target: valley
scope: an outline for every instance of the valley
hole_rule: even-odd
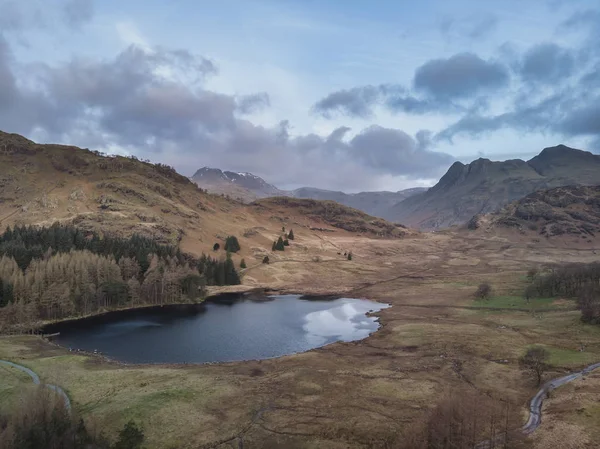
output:
[[[38,145],[14,135],[3,135],[12,154],[1,156],[2,200],[0,207],[2,226],[48,226],[54,223],[72,226],[95,238],[143,236],[161,245],[170,245],[198,259],[203,253],[222,260],[229,256],[241,277],[241,285],[207,285],[206,294],[210,297],[224,293],[291,294],[366,299],[392,306],[374,313],[381,327],[361,340],[334,343],[282,357],[223,363],[124,363],[90,352],[72,351],[38,335],[15,332],[6,313],[5,335],[0,336],[0,358],[33,369],[42,383],[61,386],[91,432],[101,431],[111,439],[130,419],[142,425],[148,448],[251,448],[255,447],[324,448],[416,448],[419,436],[457,395],[467,404],[483,403],[488,411],[499,409],[505,428],[518,429],[527,421],[528,402],[538,389],[534,380],[523,371],[520,360],[530,347],[542,346],[549,355],[544,379],[556,378],[600,361],[600,326],[583,322],[575,299],[562,295],[525,299],[531,269],[547,272],[557,263],[597,263],[600,245],[594,223],[598,213],[598,187],[567,187],[535,193],[491,214],[479,215],[468,225],[426,233],[380,219],[332,201],[279,197],[262,199],[248,204],[205,192],[167,167],[127,158],[111,157],[70,147]],[[600,373],[596,371],[556,391],[543,405],[543,420],[537,432],[510,447],[562,448],[575,438],[582,447],[594,447],[599,416],[594,402],[600,383]],[[32,387],[28,377],[1,367],[11,373],[0,380],[0,404],[9,405]],[[97,313],[138,306],[127,302],[99,305]],[[226,256],[227,236],[236,236],[241,248]],[[492,289],[487,298],[477,299],[475,293],[483,283]],[[192,301],[184,296],[166,296],[165,304]],[[290,238],[283,251],[274,249],[277,238]],[[487,439],[487,430],[479,427],[472,438]],[[259,327],[274,326],[265,315]]]

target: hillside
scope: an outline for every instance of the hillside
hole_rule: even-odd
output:
[[[469,164],[454,163],[437,184],[426,192],[411,197],[397,204],[388,218],[415,227],[427,230],[444,228],[465,223],[475,215],[493,212],[510,203],[538,190],[569,185],[593,185],[600,182],[600,157],[591,153],[560,145],[544,149],[539,155],[528,161],[518,160],[509,160],[501,162],[494,162],[487,159],[479,159]]]
[[[568,186],[535,192],[506,206],[500,211],[484,216],[474,216],[467,226],[471,230],[478,229],[488,230],[495,229],[516,229],[522,232],[532,231],[549,238],[557,236],[568,235],[587,239],[600,233],[600,186]]]
[[[326,204],[316,201],[306,203],[300,208],[282,201],[250,206],[202,191],[192,182],[169,167],[120,156],[107,156],[89,150],[60,145],[41,145],[17,135],[0,133],[0,228],[21,224],[49,225],[55,222],[71,223],[82,229],[101,231],[120,236],[129,236],[136,233],[150,237],[159,242],[178,246],[194,254],[211,251],[215,242],[223,242],[227,235],[238,235],[243,251],[235,257],[250,257],[249,261],[260,261],[270,250],[272,241],[279,235],[282,225],[293,225],[303,238],[319,240],[320,228],[327,226],[329,231],[337,225],[337,233],[351,232],[363,234],[370,237],[403,235],[394,225],[343,206]],[[325,215],[329,221],[323,219],[323,210],[333,215]]]
[[[284,197],[274,197],[257,201],[251,205],[262,214],[271,213],[276,210],[281,214],[287,214],[306,221],[305,225],[314,230],[323,230],[327,232],[327,228],[321,228],[319,225],[341,229],[349,232],[389,238],[403,237],[414,232],[399,224],[394,224],[379,218],[373,217],[363,212],[332,201],[321,201],[309,199],[300,199]],[[287,216],[288,221],[291,216]]]

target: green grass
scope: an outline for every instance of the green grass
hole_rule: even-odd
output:
[[[474,300],[473,303],[475,307],[487,307],[507,309],[564,309],[572,306],[575,304],[555,304],[556,298],[531,298],[528,303],[523,297],[506,295],[508,296],[494,296],[485,300]]]
[[[557,367],[577,367],[582,366],[596,362],[598,359],[598,355],[591,352],[581,352],[578,350],[561,348],[545,345],[531,345],[534,346],[543,346],[550,354],[548,361],[549,365]]]

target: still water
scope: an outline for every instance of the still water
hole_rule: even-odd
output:
[[[166,307],[112,314],[100,319],[84,320],[58,327],[60,334],[54,341],[66,347],[88,351],[98,351],[113,359],[130,363],[199,363],[233,361],[270,358],[304,351],[338,341],[351,341],[363,339],[379,328],[376,318],[365,315],[370,311],[378,311],[389,306],[367,300],[343,298],[328,300],[303,299],[295,294],[207,301],[200,309],[183,311],[177,308]]]

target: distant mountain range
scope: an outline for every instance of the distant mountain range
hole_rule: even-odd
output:
[[[383,218],[388,210],[401,201],[413,195],[426,191],[426,188],[413,188],[396,192],[383,191],[365,192],[350,194],[339,191],[333,191],[309,187],[305,187],[289,191],[282,190],[268,183],[261,178],[250,173],[223,171],[216,168],[202,167],[190,178],[193,182],[213,193],[223,194],[248,202],[267,197],[285,196],[303,199],[330,200],[363,211],[369,214]]]
[[[572,185],[600,185],[600,155],[559,145],[545,149],[538,155],[528,161],[518,159],[499,162],[481,158],[467,164],[455,162],[433,188],[415,188],[394,192],[363,192],[355,194],[305,187],[291,191],[282,190],[249,173],[238,173],[205,167],[197,171],[191,179],[200,186],[212,192],[225,194],[247,201],[274,196],[285,196],[306,199],[329,200],[364,211],[369,214],[424,230],[434,230],[467,223],[474,215],[493,212],[512,202],[539,190]]]
[[[570,185],[600,185],[600,156],[584,151],[559,145],[545,149],[538,155],[527,162],[519,159],[500,162],[494,162],[487,159],[478,159],[468,164],[454,163],[436,185],[427,191],[410,197],[395,205],[386,215],[386,219],[424,230],[439,229],[466,223],[475,215],[493,212],[514,201],[522,198],[535,191]]]

